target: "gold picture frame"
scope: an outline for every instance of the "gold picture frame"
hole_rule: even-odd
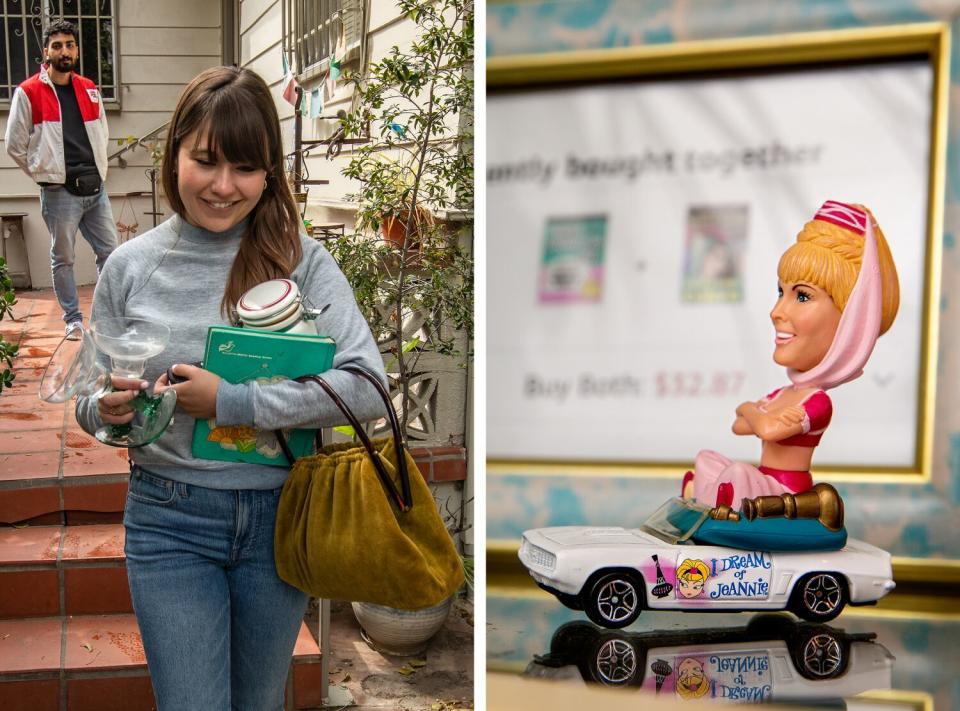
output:
[[[879,27],[692,42],[624,48],[488,58],[487,83],[490,93],[551,87],[594,81],[670,78],[681,75],[705,77],[721,72],[778,69],[799,69],[847,63],[885,62],[892,59],[925,57],[930,63],[933,76],[927,206],[921,314],[921,345],[917,400],[916,445],[913,464],[905,467],[877,467],[837,466],[817,469],[817,474],[832,481],[858,483],[919,484],[930,482],[932,471],[941,260],[944,206],[950,47],[950,27],[946,23],[934,22]],[[679,478],[688,462],[572,461],[487,458],[487,471],[493,475]]]

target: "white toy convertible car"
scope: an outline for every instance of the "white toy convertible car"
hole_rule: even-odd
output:
[[[629,626],[645,608],[703,612],[707,611],[788,610],[809,621],[825,622],[838,616],[846,604],[871,605],[894,588],[890,553],[842,534],[845,544],[838,551],[753,550],[696,543],[696,533],[704,525],[726,523],[708,520],[709,507],[675,497],[658,509],[639,529],[571,526],[526,530],[518,556],[539,586],[555,595],[567,607],[585,611],[592,622],[611,629]],[[802,520],[764,520],[765,535],[779,527],[796,531]]]

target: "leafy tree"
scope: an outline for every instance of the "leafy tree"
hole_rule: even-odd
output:
[[[401,421],[405,431],[408,427],[411,383],[420,355],[427,351],[458,356],[473,337],[473,257],[462,236],[471,234],[473,203],[473,76],[474,8],[469,0],[398,0],[399,10],[417,25],[416,38],[408,48],[392,47],[385,57],[369,66],[363,76],[349,76],[355,87],[355,110],[340,120],[346,135],[366,137],[342,173],[359,182],[359,191],[351,197],[358,203],[357,232],[328,244],[355,291],[360,306],[383,349],[391,355],[387,365],[401,396]],[[400,233],[391,240],[369,236],[381,230]],[[441,222],[436,215],[455,215],[457,219]]]

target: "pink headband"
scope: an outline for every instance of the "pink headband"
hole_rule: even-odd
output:
[[[814,387],[826,390],[858,378],[871,354],[879,334],[882,311],[882,288],[876,239],[872,220],[866,212],[852,205],[827,200],[813,219],[832,223],[864,237],[864,245],[860,271],[850,297],[844,309],[832,344],[821,362],[813,368],[804,372],[788,369],[788,375],[794,385],[801,387]]]

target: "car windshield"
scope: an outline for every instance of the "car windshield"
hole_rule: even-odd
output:
[[[707,507],[689,500],[676,497],[666,502],[641,525],[642,530],[670,544],[676,544],[687,540],[693,535],[707,517],[711,509]]]

